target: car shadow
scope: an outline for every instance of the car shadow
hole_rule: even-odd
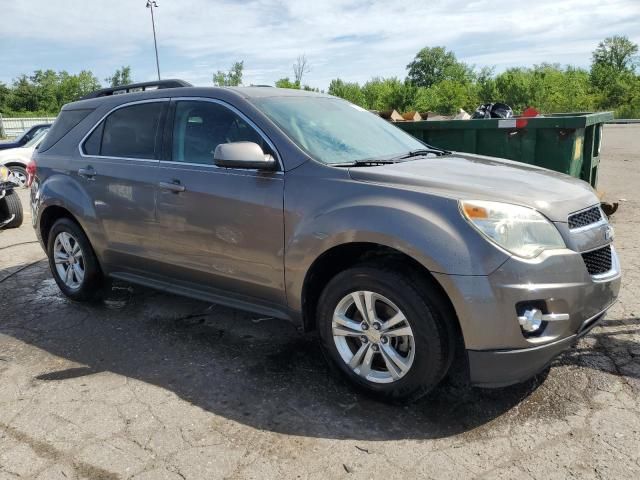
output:
[[[640,380],[640,344],[630,339],[631,336],[640,334],[640,317],[631,317],[624,319],[606,319],[601,322],[600,327],[618,327],[612,330],[602,329],[591,330],[586,337],[560,358],[559,363],[566,365],[574,365],[593,369],[616,375]]]
[[[27,267],[0,283],[0,333],[14,338],[72,362],[74,367],[50,372],[45,364],[41,373],[33,379],[37,382],[61,382],[106,371],[158,386],[207,411],[256,428],[287,434],[327,438],[377,440],[414,438],[419,439],[441,438],[470,431],[499,417],[533,393],[544,379],[544,374],[524,384],[493,391],[474,389],[448,380],[427,397],[409,406],[386,405],[354,392],[348,385],[330,375],[314,336],[301,333],[290,323],[123,284],[116,284],[104,302],[79,305],[64,298],[51,278],[46,261]]]

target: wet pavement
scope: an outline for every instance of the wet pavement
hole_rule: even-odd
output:
[[[524,384],[497,390],[472,389],[448,382],[424,400],[409,406],[389,406],[364,398],[330,375],[313,335],[302,335],[289,323],[118,283],[104,302],[90,305],[71,303],[59,293],[27,218],[23,228],[0,233],[0,480],[18,478],[162,479],[263,478],[570,478],[640,478],[640,248],[640,222],[636,214],[640,206],[640,126],[609,126],[605,128],[603,161],[599,186],[609,200],[624,200],[613,219],[624,275],[620,300],[611,310],[604,322],[554,363],[550,370]]]

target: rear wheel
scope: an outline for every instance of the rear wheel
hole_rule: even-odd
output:
[[[97,297],[102,292],[103,277],[98,261],[87,237],[78,224],[67,218],[62,218],[55,222],[49,233],[47,250],[49,259],[49,264],[54,278],[61,291],[68,297],[77,301],[88,301]]]
[[[417,283],[408,275],[381,265],[372,265],[349,269],[339,274],[328,283],[321,296],[317,310],[317,317],[322,347],[332,366],[359,389],[380,399],[390,401],[409,401],[417,399],[435,387],[447,372],[453,353],[451,328],[447,328],[444,312],[440,309],[441,299],[435,297],[440,294],[421,282]]]
[[[3,215],[0,216],[0,220],[6,220],[12,217],[14,218],[3,227],[6,229],[13,228],[17,228],[21,226],[23,222],[23,209],[21,201],[17,193],[12,190],[5,195],[4,199],[0,200],[0,204],[4,201],[4,206],[0,205],[0,210],[4,210]]]

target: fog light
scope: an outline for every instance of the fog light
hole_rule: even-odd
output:
[[[538,331],[541,328],[543,320],[543,315],[541,311],[537,309],[532,309],[524,311],[523,315],[518,317],[519,324],[524,332],[531,333]]]

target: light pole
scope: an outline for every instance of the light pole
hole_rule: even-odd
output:
[[[155,26],[153,9],[158,7],[156,1],[152,0],[147,0],[146,7],[150,9],[151,13],[152,25],[153,31],[154,43],[156,62],[158,79],[160,82],[160,72],[157,46]]]

